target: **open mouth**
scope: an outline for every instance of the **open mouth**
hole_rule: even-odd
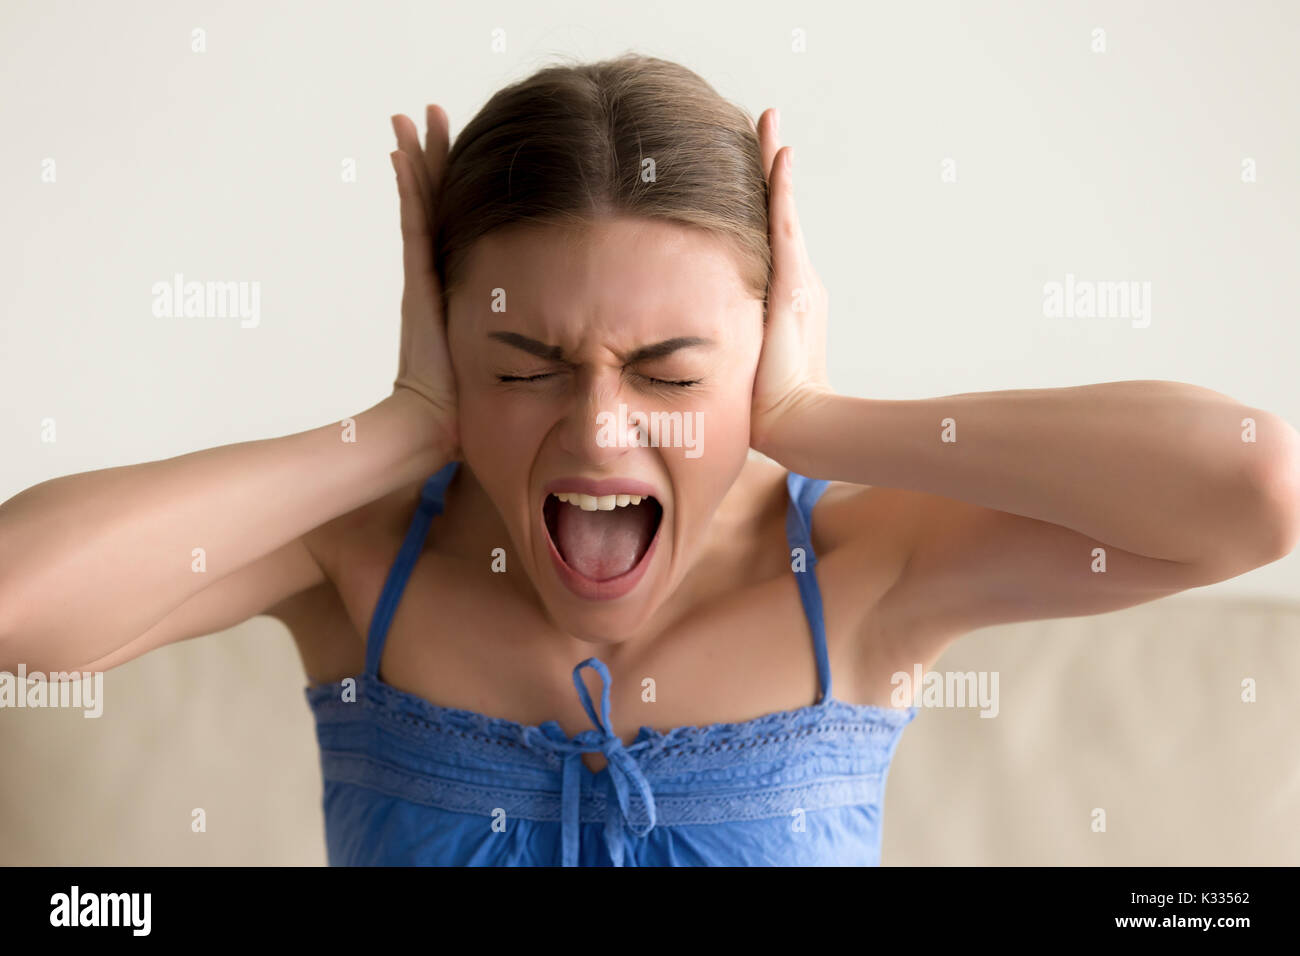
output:
[[[553,547],[565,567],[588,582],[605,582],[626,576],[641,565],[655,537],[663,516],[663,507],[652,496],[621,494],[596,496],[578,492],[561,491],[548,494],[543,505],[543,519]]]

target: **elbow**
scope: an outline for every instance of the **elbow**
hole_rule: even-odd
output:
[[[0,673],[13,673],[17,663],[16,636],[16,630],[8,623],[7,619],[0,617]],[[0,595],[0,615],[3,615],[3,597]]]
[[[0,569],[0,672],[9,671],[9,665],[11,661],[13,645],[17,628],[13,619],[16,605],[11,593],[11,588],[6,586],[9,576],[6,572]]]
[[[1253,456],[1247,469],[1250,498],[1257,504],[1258,519],[1252,537],[1252,553],[1257,555],[1256,566],[1274,562],[1293,552],[1300,544],[1300,434],[1285,421],[1275,416],[1260,414],[1259,418],[1259,452]]]
[[[16,666],[18,654],[16,646],[18,629],[12,617],[13,609],[7,594],[0,592],[0,672],[13,673]]]
[[[24,602],[17,593],[13,576],[0,569],[0,672],[13,673],[22,655],[20,644],[21,636],[30,633],[30,629],[23,621],[22,613]]]

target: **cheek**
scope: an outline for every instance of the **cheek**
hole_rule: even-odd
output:
[[[745,403],[738,408],[708,436],[709,441],[706,453],[700,457],[706,459],[711,483],[718,490],[719,496],[723,495],[740,473],[748,458],[750,444],[749,425],[749,404]]]
[[[710,403],[710,417],[715,423],[714,438],[730,447],[737,444],[747,449],[754,383],[758,362],[759,353],[757,345],[747,340],[736,344],[736,359],[727,372],[725,388]]]
[[[673,449],[669,457],[675,480],[691,490],[692,507],[710,509],[720,501],[743,467],[748,457],[752,378],[746,378],[740,370],[734,370],[735,377],[723,391],[714,394],[694,407],[699,455],[691,459],[683,450]]]
[[[526,504],[519,491],[527,488],[535,468],[539,450],[553,422],[545,417],[546,409],[541,403],[524,401],[519,397],[490,387],[486,389],[469,389],[462,392],[459,402],[461,445],[464,458],[504,517],[513,515]]]

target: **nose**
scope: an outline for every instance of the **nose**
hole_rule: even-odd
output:
[[[585,371],[579,378],[560,432],[561,448],[576,460],[595,466],[608,464],[627,454],[628,450],[636,445],[634,418],[636,410],[628,407],[624,401],[619,372],[612,369]]]

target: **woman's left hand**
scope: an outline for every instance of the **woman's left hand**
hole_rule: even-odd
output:
[[[781,435],[802,412],[832,393],[826,373],[826,336],[828,299],[825,287],[813,269],[808,256],[795,205],[790,158],[793,150],[779,146],[777,110],[769,108],[761,115],[757,126],[763,167],[768,178],[769,206],[769,240],[773,262],[768,294],[763,344],[754,382],[751,416],[751,447],[780,462]]]

